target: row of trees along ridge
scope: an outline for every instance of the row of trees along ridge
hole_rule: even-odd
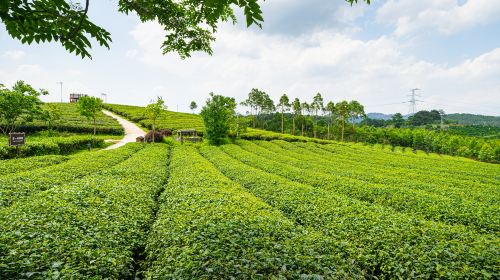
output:
[[[281,133],[289,132],[293,135],[309,136],[320,137],[320,134],[328,139],[332,139],[334,127],[340,129],[340,141],[344,140],[345,129],[347,124],[351,122],[353,131],[355,122],[360,118],[365,117],[364,107],[357,101],[341,101],[336,104],[332,101],[325,102],[321,94],[317,93],[311,102],[301,101],[296,97],[292,102],[286,94],[283,94],[276,105],[266,92],[254,88],[250,92],[247,99],[240,104],[246,106],[250,109],[251,120],[251,124],[253,128],[259,127],[263,129],[276,130],[273,126],[273,121],[268,119],[273,117],[273,113],[277,111],[280,115],[280,129]],[[291,126],[287,125],[289,118],[292,121]],[[300,123],[300,131],[298,131],[297,123]]]

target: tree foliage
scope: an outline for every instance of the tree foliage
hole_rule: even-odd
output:
[[[41,89],[37,91],[31,86],[22,81],[17,81],[11,90],[5,87],[6,86],[0,84],[0,130],[4,135],[13,132],[18,125],[31,121],[40,116],[41,110],[40,106],[42,103],[39,98],[42,95],[49,94],[46,90]]]
[[[255,128],[257,124],[259,117],[262,113],[273,113],[276,109],[273,101],[267,93],[258,89],[253,88],[248,95],[248,98],[240,104],[242,105],[250,107],[250,114],[254,116],[253,120],[252,125]],[[265,122],[262,123],[262,128],[264,128]]]
[[[288,111],[290,108],[291,107],[288,96],[285,94],[283,94],[280,98],[279,102],[277,106],[279,109],[281,113],[281,132],[284,133],[284,113]]]
[[[261,28],[264,21],[262,11],[258,0],[139,0],[118,0],[118,11],[127,14],[132,13],[137,14],[142,22],[155,21],[161,25],[165,32],[165,38],[161,47],[164,54],[170,52],[176,52],[183,58],[190,57],[193,52],[200,51],[212,54],[212,47],[219,24],[223,22],[229,22],[236,23],[235,9],[242,9],[247,26],[255,25]],[[112,40],[110,33],[90,20],[88,14],[90,7],[90,0],[85,0],[83,5],[76,2],[60,0],[1,0],[0,5],[0,20],[5,24],[8,34],[23,43],[58,42],[68,51],[84,58],[91,58],[90,50],[92,46],[90,40],[94,39],[100,45],[109,49]],[[345,0],[352,5],[358,0]],[[369,4],[371,0],[363,0]]]
[[[413,126],[419,126],[436,123],[440,121],[441,117],[440,112],[437,110],[425,111],[427,110],[423,110],[416,113],[408,118],[408,123]]]
[[[165,101],[162,99],[163,98],[158,96],[156,100],[156,101],[151,103],[146,106],[146,113],[149,119],[151,120],[152,124],[152,133],[153,137],[152,138],[154,144],[155,140],[156,124],[158,118],[162,115],[167,108],[166,104],[165,106]]]
[[[52,134],[54,124],[61,119],[62,115],[62,111],[60,109],[56,104],[52,103],[47,103],[41,113],[41,119],[46,122],[48,131],[49,131],[49,134]]]
[[[194,113],[194,109],[195,111],[198,107],[197,103],[194,101],[191,102],[189,107],[192,112]]]
[[[205,106],[202,108],[201,115],[204,121],[206,136],[211,144],[219,145],[224,143],[225,139],[227,139],[231,130],[234,126],[235,120],[235,113],[236,103],[234,98],[227,97],[211,93],[210,97],[207,101]]]
[[[80,97],[77,103],[78,107],[78,110],[82,116],[84,116],[88,119],[92,119],[94,128],[93,134],[95,135],[96,134],[97,120],[98,113],[102,110],[103,106],[103,102],[100,98],[88,96],[82,96],[84,97]]]
[[[350,107],[348,102],[344,100],[336,104],[336,111],[339,117],[339,118],[341,125],[342,130],[341,131],[341,141],[344,141],[344,137],[345,125],[350,115]]]
[[[393,124],[396,128],[399,128],[403,126],[405,122],[405,121],[401,113],[397,113],[393,115],[391,120]]]

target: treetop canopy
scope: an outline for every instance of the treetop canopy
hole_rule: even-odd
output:
[[[236,18],[234,11],[235,7],[243,10],[247,26],[256,25],[261,28],[264,21],[262,10],[258,0],[118,0],[118,11],[126,14],[133,13],[137,14],[142,22],[156,21],[162,26],[166,33],[164,41],[161,47],[163,53],[175,52],[179,54],[181,58],[188,58],[193,52],[202,51],[212,55],[212,44],[215,40],[215,35],[219,23],[229,21],[235,24]],[[90,39],[96,40],[99,45],[109,48],[112,41],[110,32],[90,21],[88,14],[90,7],[90,0],[82,0],[83,4],[71,1],[57,0],[1,0],[0,5],[0,19],[4,24],[9,35],[23,43],[58,42],[68,51],[84,58],[91,58],[90,50],[92,46]],[[352,5],[359,0],[345,0]],[[371,0],[363,0],[369,4]]]

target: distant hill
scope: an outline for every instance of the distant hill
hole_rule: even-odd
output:
[[[482,115],[468,114],[461,113],[459,114],[447,114],[445,117],[446,120],[450,120],[458,122],[458,124],[469,125],[480,125],[493,126],[500,127],[500,117],[498,116],[486,116]]]
[[[393,114],[389,114],[379,113],[374,112],[372,113],[367,113],[367,117],[371,119],[384,120],[390,120],[392,118]]]

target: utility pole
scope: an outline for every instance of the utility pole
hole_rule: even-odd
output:
[[[416,107],[416,103],[419,102],[423,102],[420,100],[415,99],[418,97],[420,97],[420,95],[415,92],[422,89],[414,88],[415,89],[411,89],[411,94],[409,95],[410,99],[408,102],[410,104],[410,108],[409,113],[411,114],[415,114],[417,109]]]
[[[60,84],[60,100],[61,98],[60,102],[63,103],[63,82],[61,81],[62,82],[57,82],[57,84]]]
[[[441,119],[440,124],[440,128],[442,131],[444,127],[444,123],[443,119],[445,114],[444,110],[440,109],[442,110],[439,110],[440,115]]]
[[[101,96],[104,101],[104,103],[107,103],[107,94],[105,93],[101,93]]]

